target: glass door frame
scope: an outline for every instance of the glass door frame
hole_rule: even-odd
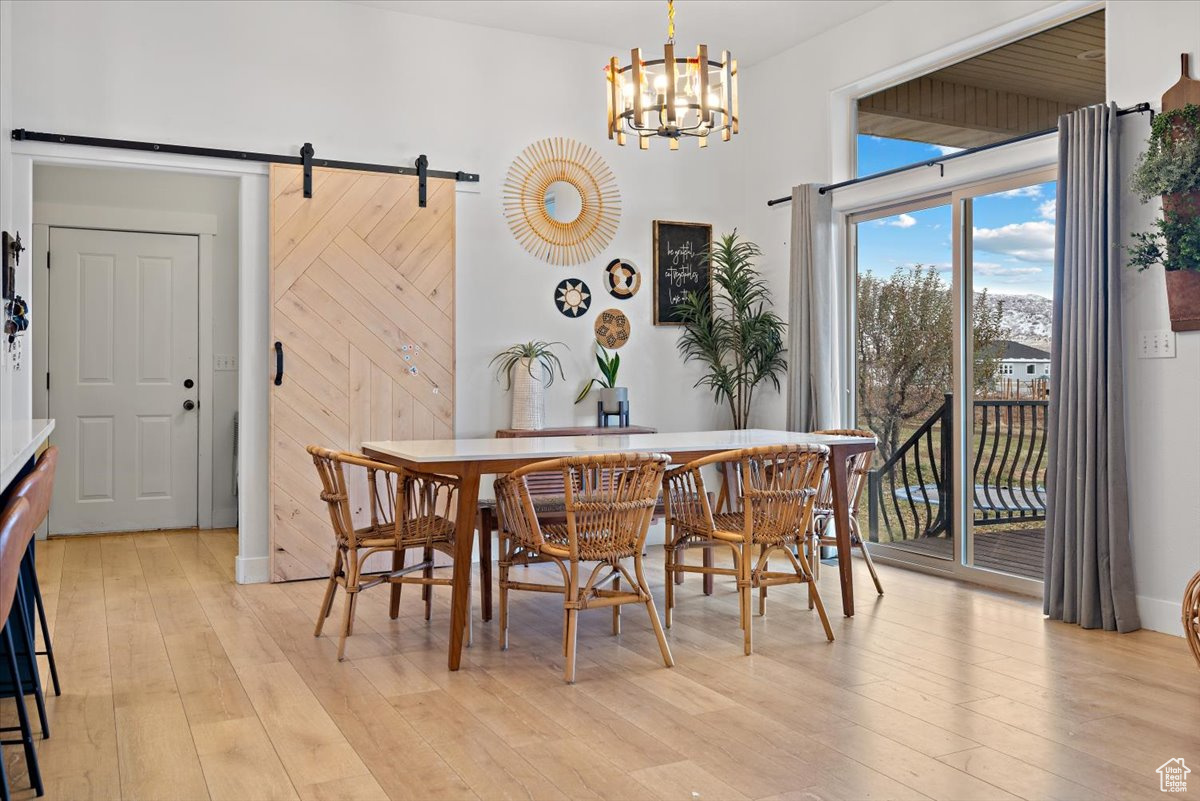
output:
[[[844,214],[846,268],[846,347],[844,368],[847,379],[847,420],[857,420],[857,225],[878,219],[949,204],[952,212],[951,272],[952,322],[952,377],[950,391],[954,397],[952,410],[953,454],[952,486],[953,510],[952,559],[946,560],[883,543],[867,542],[875,560],[910,567],[1005,590],[1040,596],[1043,582],[975,566],[973,548],[973,491],[974,446],[972,429],[974,420],[973,253],[973,199],[1058,179],[1056,166],[1024,170],[968,183],[946,192],[925,195]]]

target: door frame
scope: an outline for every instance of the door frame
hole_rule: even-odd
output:
[[[266,164],[136,151],[123,151],[28,141],[12,142],[13,218],[15,228],[33,230],[33,165],[38,164],[91,167],[144,169],[189,174],[230,177],[239,179],[238,250],[238,295],[239,299],[238,372],[238,555],[235,561],[235,580],[239,583],[261,583],[269,580],[268,440],[268,382],[269,370],[267,282],[267,173]]]
[[[877,206],[839,215],[844,234],[846,314],[846,341],[851,344],[846,353],[848,420],[855,420],[857,397],[857,316],[855,287],[857,276],[856,226],[871,220],[948,204],[952,215],[951,271],[952,321],[953,334],[951,391],[954,397],[953,428],[955,446],[952,478],[954,493],[952,559],[946,560],[878,543],[868,544],[876,560],[1040,598],[1044,582],[974,566],[973,561],[973,511],[965,500],[974,496],[966,489],[973,485],[974,442],[967,425],[973,425],[973,297],[973,198],[1058,179],[1057,164],[1015,170],[999,176],[982,177],[939,192],[918,192],[910,199],[898,202],[892,199]]]
[[[213,239],[217,231],[216,215],[197,213],[175,213],[106,207],[102,208],[67,204],[39,203],[35,201],[33,236],[33,341],[44,344],[33,349],[33,412],[35,417],[49,417],[49,391],[40,377],[49,373],[49,325],[51,300],[47,257],[50,251],[50,233],[53,228],[190,236],[197,237],[198,277],[197,297],[198,359],[197,524],[200,529],[213,528],[213,451],[212,447],[214,370],[212,337]],[[37,535],[43,539],[48,534],[48,520]]]

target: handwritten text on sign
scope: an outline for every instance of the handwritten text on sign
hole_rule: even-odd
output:
[[[687,299],[689,293],[698,293],[708,288],[709,278],[708,256],[711,249],[711,225],[703,224],[654,221],[655,240],[654,265],[655,322],[659,325],[679,325],[682,321],[675,307]]]

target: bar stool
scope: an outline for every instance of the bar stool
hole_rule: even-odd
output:
[[[26,615],[19,596],[20,570],[23,553],[35,533],[32,511],[29,501],[24,498],[15,498],[8,505],[0,519],[0,618],[3,622],[2,638],[7,651],[7,664],[13,684],[13,694],[17,709],[19,723],[18,727],[4,727],[0,732],[20,731],[20,739],[0,740],[0,745],[22,745],[31,782],[37,796],[43,796],[44,790],[33,741],[32,729],[24,698],[24,690],[13,632],[12,614]],[[5,801],[10,797],[7,775],[4,766],[5,761],[0,753],[0,787]],[[36,659],[29,648],[29,669],[36,675],[37,671]]]
[[[52,498],[58,454],[58,448],[52,445],[46,449],[38,460],[33,471],[17,485],[13,492],[13,497],[24,497],[31,503],[34,532],[47,520]],[[47,656],[55,696],[61,696],[61,688],[46,614],[34,560],[34,542],[32,538],[22,563],[22,580],[30,582],[45,649],[34,653],[38,656]]]

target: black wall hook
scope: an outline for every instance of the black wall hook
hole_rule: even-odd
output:
[[[306,142],[303,146],[300,151],[303,169],[303,196],[306,198],[312,198],[312,159],[315,151],[312,144]]]
[[[420,154],[416,161],[416,166],[418,177],[419,207],[423,208],[427,206],[427,188],[428,166],[428,159],[426,155]]]

